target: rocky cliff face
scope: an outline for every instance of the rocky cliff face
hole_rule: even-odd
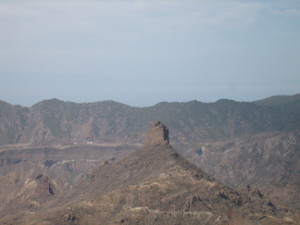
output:
[[[161,144],[165,145],[169,145],[169,131],[165,124],[164,124],[160,121],[153,121],[151,124],[151,126],[146,135],[144,143],[145,146],[153,146]]]
[[[39,198],[43,200],[45,200],[51,196],[54,195],[55,191],[55,188],[53,184],[50,180],[48,176],[44,176],[43,174],[40,174],[35,177],[36,184],[37,182],[36,188],[36,192]]]

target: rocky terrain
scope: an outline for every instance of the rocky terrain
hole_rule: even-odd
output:
[[[90,173],[101,164],[106,168],[121,157],[129,154],[141,146],[144,139],[145,146],[153,146],[153,134],[150,139],[143,138],[150,121],[158,119],[165,121],[171,131],[172,146],[183,156],[208,174],[231,188],[258,190],[271,198],[274,205],[284,205],[297,211],[300,211],[300,170],[299,166],[300,154],[300,94],[292,96],[276,96],[253,102],[237,102],[229,100],[220,100],[214,103],[203,103],[196,101],[181,103],[171,103],[163,102],[151,107],[137,108],[110,101],[78,104],[55,99],[43,101],[31,107],[14,106],[0,101],[0,202],[0,217],[7,221],[19,220],[41,209],[51,209],[55,206],[64,204],[69,200],[63,200],[67,193],[73,193],[79,184],[87,184],[97,176]],[[154,132],[159,140],[168,146],[167,133],[160,133],[165,130]]]
[[[0,218],[10,217],[14,215],[18,217],[24,213],[33,212],[43,207],[47,203],[55,202],[66,194],[72,191],[77,185],[90,181],[90,175],[95,168],[103,164],[113,162],[119,157],[125,156],[139,147],[135,145],[116,145],[81,145],[63,148],[20,148],[7,149],[0,151]]]
[[[247,185],[259,187],[262,191],[270,193],[277,201],[296,208],[300,211],[300,197],[299,193],[300,181],[300,166],[299,162],[300,156],[300,130],[291,132],[272,132],[260,133],[252,136],[241,138],[234,138],[223,141],[213,142],[207,143],[203,142],[197,150],[190,150],[183,152],[184,156],[192,161],[196,165],[202,168],[217,179],[230,186],[236,188],[245,188]]]
[[[230,100],[220,100],[214,103],[203,103],[196,101],[181,103],[171,103],[163,102],[151,107],[139,108],[132,107],[111,101],[78,104],[69,102],[65,102],[55,99],[43,101],[31,107],[14,106],[4,102],[0,102],[0,144],[19,144],[23,143],[40,144],[74,143],[101,142],[142,143],[143,135],[147,128],[149,121],[156,120],[165,121],[173,132],[174,146],[178,144],[188,146],[204,140],[223,140],[232,137],[241,137],[267,131],[291,131],[300,127],[300,94],[294,96],[280,97],[276,102],[274,98],[253,102],[237,102]]]
[[[143,147],[120,160],[102,165],[95,169],[89,182],[75,188],[55,203],[55,207],[42,208],[37,211],[29,210],[20,216],[12,218],[13,223],[4,219],[0,220],[4,224],[89,224],[195,224],[226,224],[230,225],[237,224],[298,224],[299,215],[292,210],[273,203],[271,199],[258,189],[249,186],[243,190],[234,190],[220,183],[186,160],[169,145],[168,130],[165,125],[157,121],[152,123],[151,127],[145,139],[145,143]],[[49,179],[43,176],[37,176],[37,186],[49,189]],[[52,194],[50,190],[46,197]],[[50,206],[50,202],[44,204]]]

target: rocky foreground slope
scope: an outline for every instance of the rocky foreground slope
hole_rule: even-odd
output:
[[[116,162],[106,163],[95,170],[91,176],[91,180],[88,185],[84,184],[57,201],[55,206],[42,208],[37,211],[33,211],[11,221],[0,220],[2,224],[25,224],[29,225],[38,224],[62,224],[94,224],[131,224],[162,224],[166,225],[177,224],[206,224],[223,225],[244,224],[249,225],[268,224],[272,225],[287,224],[299,224],[299,215],[288,209],[275,204],[271,199],[259,190],[250,186],[243,190],[234,190],[220,183],[183,158],[169,145],[168,130],[165,125],[158,121],[153,123],[146,137],[144,146],[140,149],[126,157]]]

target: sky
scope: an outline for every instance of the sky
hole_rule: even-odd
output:
[[[150,106],[162,101],[177,102],[196,100],[203,102],[211,102],[225,98],[240,101],[252,101],[275,95],[289,95],[300,93],[300,1],[296,0],[167,0],[15,0],[0,0],[0,99],[9,103],[30,106],[44,99],[58,98],[65,101],[80,102],[92,102],[106,100],[112,100],[139,107]]]

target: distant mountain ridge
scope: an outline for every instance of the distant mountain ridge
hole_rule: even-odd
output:
[[[150,107],[139,108],[112,101],[106,101],[91,103],[80,103],[66,102],[56,99],[42,101],[30,107],[14,106],[0,100],[0,145],[22,143],[45,144],[63,142],[108,142],[141,143],[143,139],[142,133],[146,130],[149,121],[156,120],[164,120],[173,132],[173,142],[184,145],[205,140],[220,140],[232,137],[240,137],[266,131],[276,130],[281,131],[288,131],[300,128],[300,94],[292,96],[278,97],[272,97],[264,100],[252,102],[238,102],[231,100],[219,100],[214,103],[205,103],[194,101],[180,103],[176,102],[171,103],[163,102]]]
[[[272,96],[268,98],[256,101],[254,101],[255,104],[269,106],[275,106],[299,102],[300,98],[300,94],[297,94],[293,95],[282,95]]]

